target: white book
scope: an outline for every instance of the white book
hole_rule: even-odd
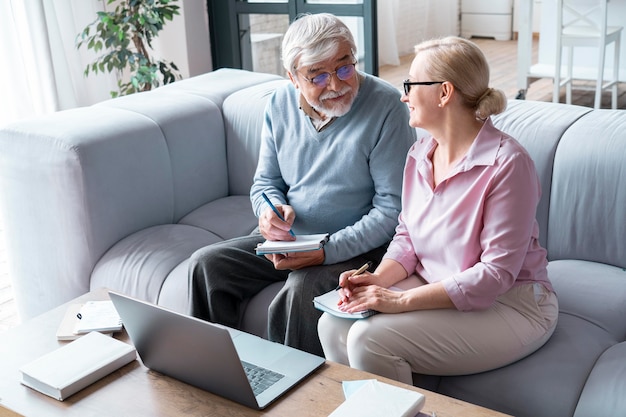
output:
[[[21,383],[53,398],[62,401],[75,393],[136,359],[136,350],[133,346],[98,332],[92,332],[65,345],[23,366],[20,370],[22,376]]]
[[[350,381],[353,383],[359,383],[361,386],[348,396],[345,401],[332,412],[328,417],[378,417],[382,416],[387,417],[415,417],[423,407],[425,402],[425,396],[418,392],[385,383],[375,380],[365,380],[363,381]]]

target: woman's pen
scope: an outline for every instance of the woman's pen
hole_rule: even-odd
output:
[[[272,203],[265,193],[263,191],[262,196],[266,202],[274,212],[279,218],[280,220],[285,221],[281,214],[277,209]],[[294,232],[291,229],[290,228],[289,232],[294,238],[295,236]]]
[[[353,273],[352,272],[351,277],[362,274],[364,272],[368,269],[369,269],[372,264],[373,263],[368,261],[367,263],[366,263],[358,269]],[[335,290],[336,291],[342,288],[341,285],[338,285]]]

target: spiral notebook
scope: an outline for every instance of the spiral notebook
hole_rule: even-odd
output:
[[[325,233],[320,234],[297,235],[295,241],[273,241],[267,240],[256,247],[256,252],[258,255],[279,253],[287,253],[309,251],[317,250],[322,248],[329,238],[329,234]]]

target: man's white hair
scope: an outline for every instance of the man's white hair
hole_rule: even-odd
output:
[[[311,65],[332,58],[337,52],[339,46],[345,43],[349,43],[353,56],[356,56],[356,45],[352,34],[347,26],[337,17],[329,13],[322,13],[318,14],[305,14],[296,18],[285,33],[282,44],[282,60],[284,68],[292,74],[298,67]]]

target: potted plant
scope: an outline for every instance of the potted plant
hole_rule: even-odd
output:
[[[90,24],[77,36],[76,45],[79,50],[83,45],[97,53],[103,51],[104,53],[86,67],[84,74],[103,72],[118,72],[118,91],[111,91],[111,97],[130,94],[140,91],[146,91],[163,84],[167,84],[181,78],[175,63],[156,59],[150,55],[152,51],[152,41],[163,28],[167,20],[171,21],[174,15],[178,15],[179,6],[175,5],[178,0],[107,0],[107,4],[117,3],[113,11],[98,11],[96,20]],[[131,78],[127,81],[122,76],[127,71]]]

